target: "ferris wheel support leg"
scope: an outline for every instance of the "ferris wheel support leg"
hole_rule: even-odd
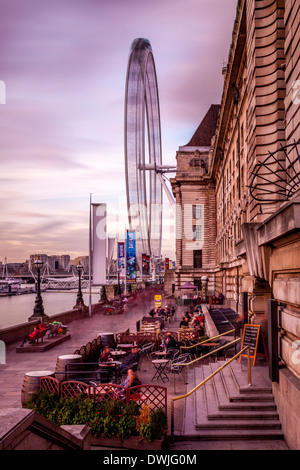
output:
[[[163,177],[160,173],[157,173],[157,175],[160,181],[165,192],[171,207],[173,209],[175,216],[176,214],[176,203],[168,187],[167,186],[165,181]]]

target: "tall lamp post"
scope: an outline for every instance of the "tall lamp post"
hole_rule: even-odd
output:
[[[35,303],[32,316],[27,319],[30,321],[36,319],[44,320],[47,318],[49,318],[44,312],[43,300],[41,294],[41,290],[40,283],[41,285],[40,273],[43,266],[43,262],[39,259],[36,259],[34,263],[35,267],[37,270],[37,293],[35,301]]]
[[[78,287],[78,291],[77,295],[76,304],[74,307],[75,308],[81,308],[85,307],[81,287],[81,277],[83,269],[83,266],[80,264],[76,266],[76,267],[78,274],[79,283]]]
[[[202,276],[201,278],[201,282],[204,289],[204,296],[205,302],[207,302],[207,293],[208,281],[208,277],[206,276]]]
[[[121,295],[122,293],[121,287],[120,284],[120,274],[122,270],[124,267],[124,265],[122,265],[117,268],[117,284],[116,295]]]

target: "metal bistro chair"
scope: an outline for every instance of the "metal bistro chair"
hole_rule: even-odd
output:
[[[153,344],[155,343],[146,343],[142,348],[140,352],[141,356],[145,355],[148,359],[150,359],[152,351],[153,351],[155,345]]]
[[[189,358],[189,355],[187,354],[185,355],[181,355],[181,357],[179,356],[171,361],[169,372],[170,373],[176,374],[181,377],[182,377],[182,373],[185,368],[186,367],[182,365],[187,362],[188,362]]]
[[[191,358],[190,353],[181,353],[183,354],[179,354],[177,357],[177,360],[188,359],[186,360],[191,360]]]
[[[211,355],[210,357],[216,362],[219,359],[226,359],[227,357],[227,352],[231,350],[234,350],[234,345],[232,345],[226,346],[226,344],[230,342],[223,338],[218,341],[218,346],[216,346],[212,347],[210,351]],[[213,351],[219,349],[217,348],[223,347],[224,345],[224,347],[222,350],[214,352]]]
[[[180,352],[179,349],[173,348],[169,348],[168,350],[170,353],[171,360],[172,360],[178,357]]]

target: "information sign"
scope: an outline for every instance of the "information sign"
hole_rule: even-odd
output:
[[[242,349],[247,346],[251,347],[250,348],[250,358],[253,358],[253,365],[255,365],[257,350],[258,343],[260,331],[260,325],[246,324],[244,326],[242,341],[241,349]],[[245,352],[247,353],[241,355],[239,361],[240,363],[241,361],[242,356],[247,357],[249,353]]]
[[[162,305],[162,296],[160,295],[155,295],[154,304],[155,302],[155,309],[160,308]]]

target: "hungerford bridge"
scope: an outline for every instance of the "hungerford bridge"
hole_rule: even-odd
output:
[[[79,284],[78,276],[70,275],[63,275],[59,278],[57,274],[54,276],[50,275],[46,277],[41,276],[41,281],[46,288],[49,289],[61,290],[64,289],[77,289]],[[2,282],[7,281],[7,283],[20,283],[20,282],[32,279],[36,282],[36,276],[32,273],[33,274],[16,275],[12,275],[7,278],[3,279]],[[89,288],[89,280],[87,279],[81,278],[81,287],[85,289],[85,288]]]

